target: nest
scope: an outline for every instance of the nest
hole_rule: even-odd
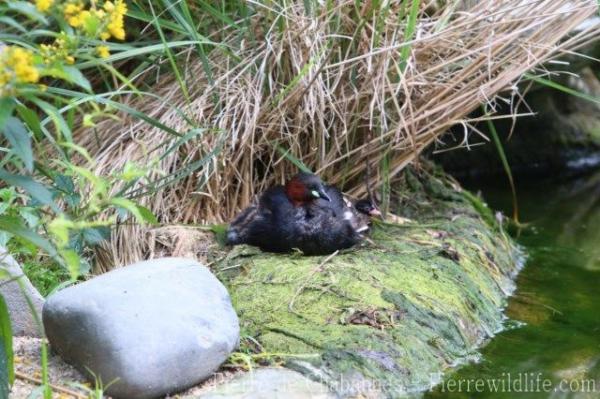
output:
[[[209,223],[229,220],[270,184],[280,183],[297,170],[298,161],[354,196],[365,195],[364,174],[368,164],[376,165],[370,177],[373,187],[384,186],[450,127],[461,123],[465,127],[464,146],[469,145],[470,135],[480,135],[467,115],[485,103],[492,112],[496,100],[519,102],[523,97],[519,83],[526,71],[536,71],[544,61],[566,54],[598,37],[598,27],[571,32],[598,9],[594,0],[491,0],[475,2],[449,2],[441,7],[424,1],[416,14],[404,8],[405,1],[382,2],[381,9],[372,9],[377,2],[366,1],[357,9],[355,0],[333,1],[331,8],[305,9],[305,1],[256,3],[244,34],[232,27],[218,33],[226,39],[215,45],[203,63],[196,56],[196,46],[178,54],[185,88],[172,72],[157,73],[150,94],[125,97],[126,104],[154,119],[154,123],[131,115],[99,123],[95,137],[83,131],[76,134],[76,139],[96,160],[99,175],[121,168],[129,160],[156,167],[150,183],[142,181],[127,191],[155,212],[161,223]],[[129,225],[115,229],[107,263],[124,264],[149,255],[152,245],[147,242],[146,227]]]

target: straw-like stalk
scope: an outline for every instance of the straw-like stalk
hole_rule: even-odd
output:
[[[159,159],[158,166],[167,176],[154,175],[155,185],[139,184],[128,191],[132,196],[153,193],[142,200],[156,213],[162,223],[202,223],[228,220],[251,202],[254,196],[273,183],[280,183],[297,169],[292,160],[297,160],[354,196],[365,195],[364,174],[367,163],[386,166],[373,169],[372,186],[377,187],[399,172],[450,127],[457,124],[469,125],[468,115],[484,103],[493,110],[494,98],[505,90],[505,97],[518,99],[522,95],[517,85],[527,71],[534,74],[542,62],[570,51],[598,37],[597,27],[570,35],[573,29],[598,9],[594,0],[487,0],[468,5],[456,1],[439,8],[419,1],[366,2],[357,10],[354,1],[345,0],[305,9],[306,2],[251,2],[255,12],[244,24],[250,28],[243,37],[238,29],[231,28],[226,41],[207,55],[209,68],[196,57],[194,48],[179,54],[179,66],[189,97],[183,96],[181,81],[172,73],[161,74],[151,89],[157,97],[130,97],[127,104],[178,132],[179,136],[137,118],[125,115],[121,121],[106,120],[97,127],[98,137],[78,133],[77,143],[86,147],[98,161],[98,173],[111,171],[129,161],[147,163]],[[133,226],[116,229],[106,262],[110,264],[131,262],[148,254],[148,246],[143,228]]]

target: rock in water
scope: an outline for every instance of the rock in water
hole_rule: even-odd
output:
[[[24,274],[20,266],[11,255],[9,255],[5,248],[0,247],[0,268],[6,271],[11,276],[4,279],[0,279],[0,294],[5,300],[10,314],[12,331],[14,336],[27,336],[40,337],[40,326],[38,326],[27,300],[28,297],[39,319],[41,312],[44,300],[41,295]]]
[[[93,379],[98,376],[105,386],[116,380],[106,391],[109,396],[131,399],[156,397],[181,390],[196,384],[208,377],[222,364],[239,342],[239,323],[226,289],[207,268],[192,260],[177,258],[164,258],[139,263],[110,272],[83,283],[65,289],[49,297],[43,309],[43,321],[50,344],[65,360]]]

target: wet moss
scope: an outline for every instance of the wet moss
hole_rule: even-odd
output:
[[[466,195],[453,183],[428,173],[410,171],[393,188],[405,193],[393,206],[415,221],[402,225],[390,223],[375,223],[369,242],[331,257],[305,257],[298,254],[282,255],[265,254],[248,247],[237,247],[218,266],[218,274],[228,287],[239,316],[243,333],[257,340],[266,353],[319,354],[306,360],[290,359],[287,365],[325,383],[344,396],[377,392],[381,396],[396,397],[402,392],[417,391],[429,387],[431,376],[470,356],[474,356],[481,341],[502,328],[503,317],[501,309],[513,287],[513,278],[517,270],[517,249],[496,224],[490,226],[490,212],[473,207],[473,196]]]

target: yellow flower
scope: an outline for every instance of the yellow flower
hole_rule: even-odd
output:
[[[82,5],[78,3],[77,4],[73,3],[69,3],[65,5],[64,10],[65,18],[69,25],[76,28],[82,26],[84,22],[83,13],[85,12]]]
[[[18,47],[12,47],[8,52],[8,56],[7,65],[13,69],[18,81],[26,83],[36,83],[39,79],[39,73],[33,65],[33,54],[31,51]]]
[[[44,64],[49,65],[58,62],[64,62],[68,64],[73,64],[75,60],[74,56],[70,54],[73,46],[67,35],[63,32],[61,32],[52,44],[40,44],[39,48],[39,52],[43,60]]]
[[[114,37],[119,40],[125,40],[124,17],[127,12],[127,6],[123,0],[116,0],[114,4],[109,1],[104,4],[104,9],[110,13],[109,18],[109,22],[107,26],[108,33]]]
[[[5,93],[4,87],[12,82],[17,83],[34,83],[38,82],[40,77],[38,69],[34,65],[33,51],[15,46],[10,46],[5,48],[0,54],[0,93]]]
[[[41,12],[46,12],[52,5],[54,1],[55,0],[36,0],[35,3],[37,9]]]
[[[91,11],[93,12],[93,14],[101,20],[102,19],[106,16],[106,14],[104,10],[100,9],[95,9]]]
[[[115,7],[113,3],[110,1],[106,1],[104,4],[103,8],[109,13],[113,11]]]
[[[82,8],[82,6],[77,4],[70,3],[66,5],[65,6],[64,11],[65,15],[70,16],[79,12]]]
[[[124,19],[127,12],[127,6],[124,0],[113,0],[105,1],[100,9],[93,2],[89,9],[85,9],[82,2],[76,0],[72,0],[64,6],[64,12],[65,18],[69,25],[75,28],[82,30],[89,36],[98,36],[101,40],[105,41],[113,37],[120,40],[124,40],[126,35],[124,24]],[[99,21],[101,28],[99,32],[92,32],[86,31],[92,27],[97,26]]]
[[[98,55],[102,58],[108,58],[110,55],[109,49],[107,46],[101,45],[103,46],[99,46],[96,48]]]
[[[90,11],[86,10],[83,10],[68,19],[68,23],[73,27],[77,28],[82,27],[85,23],[86,21],[91,15]]]

